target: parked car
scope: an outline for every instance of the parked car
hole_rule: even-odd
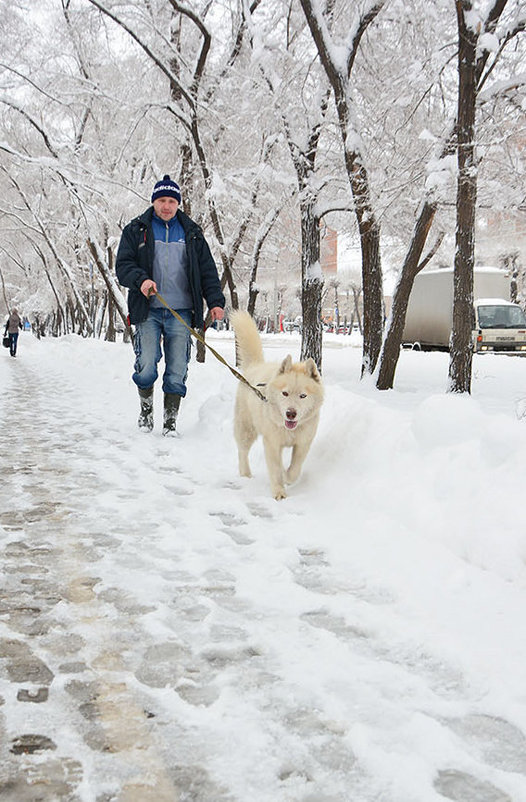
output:
[[[283,330],[286,332],[301,332],[301,322],[298,319],[294,320],[283,320]]]

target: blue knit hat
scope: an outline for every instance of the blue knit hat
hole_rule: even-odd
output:
[[[151,198],[152,203],[158,198],[167,196],[175,198],[180,204],[181,200],[181,193],[179,185],[171,179],[169,175],[165,175],[162,180],[156,183]]]

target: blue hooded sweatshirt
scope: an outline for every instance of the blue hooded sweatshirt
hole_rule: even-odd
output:
[[[163,221],[154,213],[152,219],[152,225],[155,245],[154,249],[153,272],[153,279],[156,283],[158,291],[172,309],[193,309],[193,301],[188,278],[187,268],[188,262],[185,232],[183,227],[175,215],[170,221]],[[155,297],[151,301],[152,308],[162,308],[163,304]]]

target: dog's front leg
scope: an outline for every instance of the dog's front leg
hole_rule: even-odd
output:
[[[287,496],[284,485],[284,474],[282,462],[282,447],[275,444],[268,439],[264,438],[264,449],[268,472],[273,496],[277,500],[283,499]]]
[[[302,467],[310,447],[313,437],[299,444],[293,446],[290,465],[286,473],[285,480],[287,484],[292,484],[299,478]]]
[[[243,477],[252,478],[252,474],[250,468],[248,457],[248,452],[246,448],[238,448],[238,456],[239,474]]]
[[[238,449],[238,460],[240,477],[241,476],[250,478],[252,476],[249,463],[249,452],[257,437],[257,433],[254,427],[252,426],[246,409],[239,400],[236,403],[236,411],[234,425],[234,434]]]

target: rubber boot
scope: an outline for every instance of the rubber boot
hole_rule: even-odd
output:
[[[176,427],[176,423],[181,399],[181,395],[170,393],[164,393],[164,416],[163,435],[172,437],[177,436]]]
[[[138,420],[138,425],[139,429],[149,432],[151,432],[154,424],[153,415],[153,387],[145,389],[138,388],[140,400],[140,414]]]

